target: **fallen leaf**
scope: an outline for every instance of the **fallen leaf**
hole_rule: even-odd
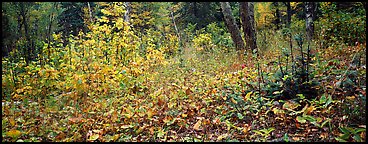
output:
[[[94,141],[98,139],[99,138],[99,134],[94,134],[91,136],[90,137],[88,140],[89,141]]]
[[[193,127],[194,130],[198,131],[202,130],[200,128],[202,121],[201,123],[201,119],[197,121],[197,122]]]
[[[19,137],[22,133],[18,130],[11,130],[6,133],[6,134],[11,137],[14,138],[15,138]]]
[[[15,126],[15,120],[13,118],[9,118],[9,123],[10,121],[11,126]]]
[[[233,98],[231,98],[231,101],[235,104],[237,104],[237,101]]]
[[[251,94],[253,94],[253,91],[249,92],[248,92],[244,98],[244,101],[247,101],[250,97]]]
[[[315,109],[315,107],[313,105],[309,107],[304,111],[304,114],[310,115],[312,111],[313,112]]]
[[[350,100],[354,100],[355,98],[355,96],[347,96],[346,99]]]
[[[62,132],[61,132],[54,138],[58,141],[59,141],[65,138],[66,136],[66,134]]]
[[[297,122],[302,123],[302,124],[306,122],[306,119],[304,117],[298,116],[297,115],[297,119],[296,117]]]
[[[217,141],[220,141],[228,136],[228,134],[224,134],[220,135],[217,139]]]
[[[191,88],[187,88],[185,92],[186,94],[187,95],[191,95],[189,94],[194,93],[189,89]]]

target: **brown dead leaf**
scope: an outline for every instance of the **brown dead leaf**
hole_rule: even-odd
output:
[[[67,135],[63,132],[60,132],[55,138],[56,141],[59,141],[65,138],[66,136]]]
[[[153,135],[154,133],[154,127],[150,127],[149,130],[150,134]]]
[[[324,132],[320,134],[319,138],[324,139],[326,139],[328,137],[328,133],[326,132]]]
[[[191,95],[189,94],[193,93],[189,87],[188,87],[185,92],[186,94],[187,95]]]
[[[200,121],[199,119],[193,127],[194,130],[198,131],[202,130],[200,128],[202,122],[201,118]]]

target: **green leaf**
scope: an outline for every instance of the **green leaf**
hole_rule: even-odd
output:
[[[345,134],[350,134],[350,131],[347,129],[343,127],[339,127],[340,130]]]
[[[82,84],[82,80],[80,78],[78,81],[78,84]]]
[[[356,140],[358,142],[362,142],[362,140],[360,136],[356,134],[353,136],[354,140]]]
[[[331,119],[328,119],[324,121],[321,125],[322,128],[326,123],[331,121]]]
[[[286,132],[283,137],[283,138],[285,142],[289,142],[289,138]]]
[[[304,118],[309,121],[311,122],[315,122],[316,120],[313,116],[307,115],[305,115]]]
[[[305,123],[306,121],[304,117],[298,116],[297,116],[296,120],[300,123]]]
[[[358,133],[364,131],[366,131],[366,129],[362,128],[358,128],[354,130],[353,133],[357,134]]]
[[[336,138],[334,139],[340,142],[347,142],[347,141],[340,138]]]
[[[319,101],[321,103],[319,104],[324,104],[326,102],[326,98],[325,94],[323,94]]]
[[[257,130],[254,130],[252,131],[258,134],[263,135],[263,133],[262,132]]]
[[[346,140],[350,137],[350,134],[348,133],[346,133],[344,134],[338,138]]]
[[[327,101],[324,106],[325,107],[326,107],[331,103],[333,102],[331,95],[329,95]]]
[[[271,128],[259,130],[262,132],[267,135],[274,130],[276,129],[272,127]]]
[[[237,113],[237,115],[239,119],[243,119],[244,118],[242,114],[241,113]]]

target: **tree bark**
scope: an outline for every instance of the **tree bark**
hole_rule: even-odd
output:
[[[305,2],[306,24],[307,41],[309,41],[313,39],[314,29],[314,24],[313,20],[315,16],[315,12],[316,4],[315,2]]]
[[[125,1],[126,11],[124,15],[124,21],[128,23],[129,25],[130,21],[130,16],[131,6],[131,2],[126,2]]]
[[[26,9],[24,4],[26,3],[20,2],[20,13],[22,17],[23,26],[24,26],[25,35],[27,42],[26,46],[27,48],[26,61],[28,65],[29,60],[31,60],[31,57],[33,53],[33,49],[31,44],[30,46],[29,43],[33,43],[30,38],[30,36],[28,30],[29,30],[27,21],[26,12],[27,14]]]
[[[276,15],[276,29],[279,30],[280,28],[280,21],[281,23],[280,16],[281,18],[280,13],[278,2],[275,2],[274,5],[276,8],[275,17]]]
[[[240,5],[241,16],[243,29],[244,34],[246,42],[246,48],[253,51],[257,49],[256,36],[255,26],[254,17],[254,6],[253,2],[241,2]]]
[[[290,28],[291,22],[291,7],[290,2],[285,2],[285,4],[287,8],[287,27]]]
[[[232,14],[231,9],[229,2],[220,2],[221,7],[223,15],[224,15],[225,22],[228,29],[231,35],[232,39],[235,44],[237,52],[238,51],[244,49],[244,42],[241,36],[241,35],[240,31]]]
[[[91,3],[87,2],[89,12],[90,22],[91,23],[93,23],[92,11],[91,10],[90,4]]]

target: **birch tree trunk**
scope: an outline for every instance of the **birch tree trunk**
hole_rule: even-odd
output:
[[[224,15],[225,22],[228,29],[231,35],[233,41],[236,47],[237,52],[238,51],[244,49],[244,42],[241,36],[240,30],[239,29],[236,23],[235,19],[232,14],[231,9],[229,2],[220,2],[221,7],[223,15]]]
[[[306,29],[307,37],[307,41],[309,41],[313,39],[314,29],[314,24],[313,20],[315,16],[314,17],[315,13],[316,3],[314,2],[305,2],[306,18]]]
[[[130,16],[131,6],[131,2],[125,2],[126,11],[124,15],[124,21],[128,23],[129,25],[130,23]]]

